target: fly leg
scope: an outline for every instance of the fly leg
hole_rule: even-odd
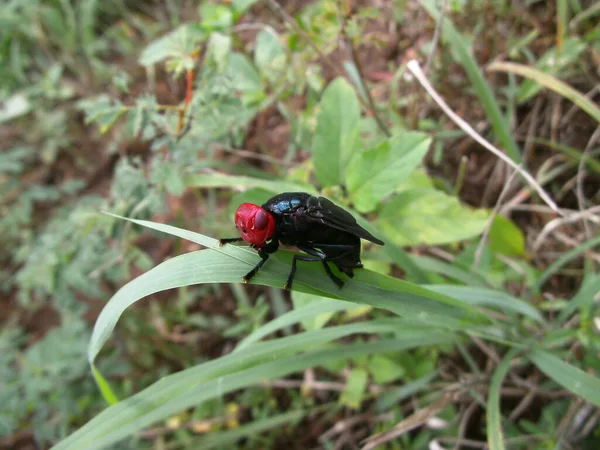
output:
[[[228,238],[220,239],[219,242],[219,246],[222,246],[229,243],[242,241],[243,239],[240,237],[236,237],[232,238]]]
[[[250,271],[244,276],[243,275],[242,280],[246,283],[248,283],[256,274],[268,259],[270,255],[271,254],[260,252],[259,253],[260,258],[261,256],[261,261],[258,262],[254,268]]]
[[[289,291],[291,289],[294,277],[295,277],[297,261],[315,262],[322,261],[324,262],[322,258],[318,256],[314,257],[315,256],[294,255],[292,262],[292,267],[286,283],[284,286],[284,289]]]
[[[321,260],[326,272],[329,277],[341,290],[342,286],[343,288],[344,282],[332,272],[326,260]]]
[[[325,254],[316,249],[302,246],[297,247],[303,251],[311,255],[318,257],[321,261],[326,272],[329,277],[340,289],[343,287],[344,283],[342,280],[333,273],[327,262],[329,259]],[[295,270],[295,266],[293,266],[293,270]]]
[[[253,269],[246,274],[242,279],[246,284],[252,279],[265,263],[269,259],[270,255],[278,250],[279,246],[279,242],[277,239],[273,239],[273,240],[264,246],[258,249],[258,253],[262,260],[258,262]]]

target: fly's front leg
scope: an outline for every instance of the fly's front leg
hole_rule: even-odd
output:
[[[242,241],[244,240],[240,237],[236,237],[232,238],[228,238],[220,239],[219,242],[219,246],[222,246],[229,243]]]
[[[244,276],[243,275],[242,280],[246,283],[248,283],[256,274],[268,259],[270,255],[268,253],[259,251],[259,256],[261,257],[261,261],[250,271]]]
[[[270,255],[278,250],[279,246],[278,240],[273,240],[265,246],[257,250],[261,259],[252,270],[247,273],[242,279],[246,284],[252,279],[265,263],[269,259]]]

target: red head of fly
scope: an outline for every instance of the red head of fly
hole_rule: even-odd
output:
[[[248,242],[259,248],[263,247],[266,242],[271,238],[275,230],[275,219],[269,212],[257,205],[248,203],[243,203],[237,209],[235,215],[235,221],[236,227],[244,241]]]

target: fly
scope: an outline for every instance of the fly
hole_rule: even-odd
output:
[[[284,288],[290,290],[295,276],[297,261],[321,262],[329,278],[340,288],[344,285],[343,281],[331,271],[329,263],[333,263],[341,272],[352,278],[355,270],[363,267],[360,257],[360,238],[382,246],[384,242],[374,236],[359,225],[350,213],[323,197],[317,197],[301,192],[281,193],[271,198],[261,206],[245,202],[239,206],[235,214],[235,225],[241,237],[222,239],[218,242],[222,245],[233,242],[245,241],[258,251],[261,261],[241,279],[248,283],[267,261],[270,255],[276,252],[281,244],[293,246],[306,253],[306,255],[294,255],[291,270]]]

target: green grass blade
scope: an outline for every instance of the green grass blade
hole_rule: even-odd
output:
[[[163,290],[203,283],[223,283],[240,282],[242,276],[259,261],[258,255],[252,249],[230,245],[219,247],[216,239],[168,225],[139,220],[127,219],[134,223],[196,242],[210,249],[185,254],[168,260],[132,281],[119,290],[103,309],[95,325],[88,352],[88,359],[92,362],[114,328],[118,319],[125,309],[139,299]],[[389,310],[401,316],[412,317],[423,322],[456,329],[467,329],[468,325],[490,323],[490,319],[472,306],[452,298],[391,277],[366,270],[359,271],[353,279],[347,281],[343,290],[338,289],[320,268],[305,264],[298,273],[294,283],[294,288],[303,292],[364,304]],[[256,277],[255,283],[278,287],[283,285],[291,268],[292,253],[281,251],[272,257]]]
[[[512,73],[535,81],[541,85],[555,92],[571,101],[598,122],[600,123],[600,108],[593,102],[585,96],[565,83],[552,76],[533,68],[516,63],[506,62],[494,62],[489,66],[488,70],[493,71],[500,71]]]
[[[550,378],[565,388],[579,396],[583,399],[600,407],[600,378],[591,375],[572,365],[552,354],[542,350],[535,350],[530,353],[529,358],[536,366]]]
[[[336,312],[350,309],[356,307],[355,303],[338,300],[331,300],[327,299],[320,302],[311,304],[288,312],[265,324],[253,332],[241,341],[235,348],[234,353],[239,352],[255,342],[259,341],[264,337],[276,331],[300,322],[305,319],[314,317],[320,314],[330,312]]]
[[[315,366],[377,352],[389,352],[424,346],[451,344],[455,339],[453,334],[427,330],[418,334],[412,331],[404,336],[367,343],[358,343],[296,355],[289,356],[289,342],[295,338],[297,351],[303,348],[315,348],[316,338],[331,333],[331,329],[323,329],[277,340],[287,343],[271,342],[258,344],[239,354],[229,355],[166,377],[135,395],[105,410],[69,437],[55,446],[54,450],[83,449],[90,450],[107,447],[152,424],[184,409],[198,405],[205,401],[223,396],[233,391],[271,379],[288,375]],[[354,327],[354,332],[361,332],[361,327]],[[288,356],[281,356],[282,347]],[[252,361],[257,365],[248,367]],[[280,348],[279,353],[273,348]],[[306,335],[313,337],[307,340]]]
[[[559,270],[571,261],[581,255],[581,254],[594,247],[600,245],[600,235],[599,235],[566,252],[555,261],[542,273],[533,289],[534,292],[538,292],[548,279]]]
[[[458,62],[463,66],[473,86],[490,122],[496,137],[510,158],[519,163],[521,159],[521,154],[520,150],[512,136],[508,121],[503,114],[491,89],[484,77],[473,56],[469,46],[450,20],[446,17],[442,25],[442,36],[455,51],[458,58]],[[440,13],[436,4],[436,0],[420,0],[420,2],[432,18],[437,21],[440,17]]]
[[[236,442],[244,438],[253,437],[263,432],[290,424],[298,423],[301,419],[309,413],[309,411],[301,410],[296,410],[257,420],[248,424],[230,430],[219,432],[212,432],[208,435],[192,441],[187,444],[189,448],[208,450],[217,448],[221,449],[226,448],[240,448],[235,446]]]
[[[487,429],[488,443],[491,450],[504,450],[504,440],[502,430],[500,404],[502,383],[510,369],[510,364],[517,354],[519,350],[513,348],[506,354],[504,358],[495,370],[490,385],[487,404]]]
[[[509,312],[521,314],[534,320],[540,323],[546,323],[539,310],[524,301],[511,296],[505,292],[482,288],[474,287],[446,285],[426,285],[425,287],[436,292],[440,292],[473,305],[493,308],[503,312]]]

